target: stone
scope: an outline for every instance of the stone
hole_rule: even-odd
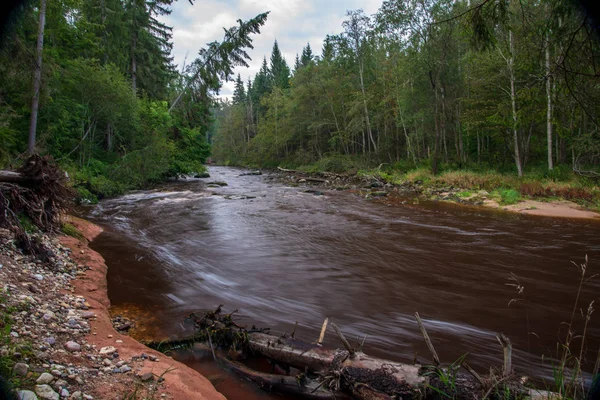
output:
[[[41,281],[45,278],[40,274],[36,274],[32,276],[34,277],[34,278],[39,281]]]
[[[83,399],[88,400],[94,400],[94,399],[91,395],[85,394],[83,394]]]
[[[111,360],[110,360],[106,358],[103,360],[103,364],[106,366],[111,366],[112,364]]]
[[[29,370],[29,368],[27,364],[23,363],[16,363],[13,368],[13,373],[18,376],[21,377],[25,377],[27,374]]]
[[[19,390],[17,393],[17,398],[20,400],[38,400],[38,399],[37,395],[33,392],[29,390]]]
[[[13,331],[11,331],[10,334],[10,336],[14,338],[18,338],[19,336],[19,334],[17,332]]]
[[[39,398],[39,399],[48,400],[59,400],[60,398],[59,394],[54,391],[50,386],[46,384],[41,384],[43,385],[36,385],[35,388],[35,392]]]
[[[63,398],[68,398],[69,396],[69,392],[68,390],[63,388],[60,393],[60,396]]]
[[[82,316],[84,319],[88,319],[96,317],[96,314],[94,312],[90,311],[87,311],[83,313]]]
[[[102,347],[99,352],[100,355],[110,355],[116,352],[117,350],[115,347],[111,346],[105,346],[107,347]]]
[[[58,389],[62,388],[66,388],[67,386],[67,382],[65,380],[61,379],[54,383],[54,387]]]
[[[70,318],[67,323],[69,327],[74,328],[78,328],[79,326],[79,324],[77,320],[73,318]]]
[[[76,352],[81,350],[81,346],[77,343],[73,341],[69,341],[63,346],[70,352]]]
[[[55,314],[51,311],[46,311],[48,312],[45,312],[42,318],[44,319],[44,321],[48,322],[55,318]]]
[[[35,382],[41,385],[47,384],[53,381],[54,380],[54,376],[49,373],[45,372],[41,374]]]
[[[139,378],[144,382],[145,382],[153,380],[154,378],[153,374],[150,372],[144,374]]]
[[[33,284],[29,284],[28,286],[28,290],[33,293],[38,294],[42,293],[42,292],[38,287]]]
[[[157,357],[153,355],[149,355],[148,359],[149,358],[151,361],[158,361],[158,358]]]
[[[201,172],[203,173],[199,173],[194,176],[194,178],[209,178],[210,176],[211,175],[207,172]]]
[[[83,398],[82,393],[80,391],[76,391],[71,395],[70,400],[82,400]]]
[[[55,338],[51,336],[46,338],[45,337],[44,342],[51,346],[55,344],[56,342]]]
[[[133,369],[127,365],[125,365],[120,368],[119,367],[119,372],[122,373],[130,372]]]

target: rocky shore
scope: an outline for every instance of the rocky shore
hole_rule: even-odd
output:
[[[469,190],[468,188],[448,187],[434,187],[425,185],[422,181],[407,181],[400,184],[394,184],[383,181],[374,176],[370,176],[354,174],[310,173],[300,171],[280,170],[266,178],[282,181],[292,186],[307,187],[306,191],[318,195],[325,194],[321,191],[315,190],[314,186],[329,190],[350,190],[368,199],[378,201],[389,205],[398,204],[417,203],[422,200],[443,202],[471,206],[478,206],[516,213],[550,217],[600,220],[600,214],[594,211],[587,210],[572,201],[554,199],[545,201],[529,199],[523,199],[514,204],[508,205],[500,203],[484,190]]]
[[[19,398],[28,400],[45,399],[51,400],[70,399],[224,399],[206,378],[197,372],[163,354],[150,349],[114,328],[108,310],[110,305],[106,289],[106,266],[101,256],[89,248],[87,243],[101,232],[100,228],[80,219],[70,218],[70,222],[80,233],[79,237],[34,234],[33,238],[45,247],[47,257],[34,257],[25,255],[16,247],[14,238],[8,230],[0,230],[0,332],[0,360],[11,381],[16,387]]]

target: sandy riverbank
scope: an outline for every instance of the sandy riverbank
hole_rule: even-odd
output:
[[[107,268],[102,257],[96,252],[89,248],[87,242],[66,236],[60,238],[62,244],[72,250],[72,256],[77,263],[84,264],[92,268],[85,275],[73,282],[76,294],[86,297],[97,317],[95,321],[90,322],[91,332],[87,337],[87,342],[99,348],[110,346],[118,348],[119,356],[123,359],[127,359],[143,353],[150,357],[156,357],[157,361],[144,360],[135,370],[135,374],[142,376],[151,372],[156,378],[161,376],[165,379],[160,388],[160,394],[163,398],[184,399],[225,399],[204,376],[189,367],[145,346],[128,336],[118,333],[113,327],[108,310],[110,303],[107,293]],[[87,241],[91,241],[102,232],[101,228],[91,223],[75,217],[69,217],[70,221],[84,236]],[[112,387],[98,388],[98,394],[107,396],[102,398],[109,398],[114,391]]]

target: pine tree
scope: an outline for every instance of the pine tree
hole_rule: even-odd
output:
[[[241,78],[241,74],[238,74],[235,84],[235,88],[233,94],[233,103],[236,104],[244,104],[246,100],[246,94],[244,84]]]
[[[279,48],[277,41],[274,42],[272,53],[270,60],[270,68],[271,76],[270,74],[271,81],[274,87],[278,87],[284,89],[290,88],[289,87],[290,69],[282,55]]]
[[[305,48],[303,48],[301,59],[301,62],[302,66],[306,67],[314,61],[314,57],[309,42]]]
[[[299,55],[297,53],[295,58],[294,69],[295,72],[299,70],[302,66]]]

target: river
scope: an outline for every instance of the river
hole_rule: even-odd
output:
[[[528,216],[487,209],[430,202],[392,206],[373,201],[347,191],[323,191],[323,196],[305,192],[305,188],[287,186],[272,176],[240,176],[243,170],[225,167],[209,167],[210,179],[170,182],[155,190],[138,192],[102,202],[88,211],[88,217],[106,229],[91,245],[103,255],[109,268],[108,287],[113,310],[136,318],[144,325],[138,334],[152,339],[184,335],[183,317],[193,311],[213,309],[222,303],[228,312],[237,309],[242,323],[272,328],[274,332],[290,332],[298,320],[297,338],[315,341],[325,316],[331,318],[353,341],[366,337],[364,352],[399,361],[426,360],[430,357],[413,315],[419,311],[442,361],[450,363],[467,353],[469,364],[482,372],[501,363],[502,351],[494,335],[502,331],[513,341],[515,370],[541,380],[551,377],[550,357],[556,354],[557,337],[564,334],[564,322],[570,320],[580,276],[577,266],[588,254],[590,261],[586,277],[600,272],[600,222],[589,220],[570,220]],[[244,384],[219,384],[233,379],[206,361],[206,355],[186,353],[177,356],[206,374],[228,398],[249,398]],[[600,341],[600,315],[593,315],[588,328],[588,361],[593,364]],[[600,297],[600,276],[585,283],[578,308],[586,310],[590,302]],[[331,331],[325,337],[325,346],[340,347]],[[524,288],[522,295],[510,284],[513,275]],[[207,181],[225,181],[228,187],[207,187]],[[581,332],[583,319],[579,313],[574,327]],[[578,355],[581,340],[573,342]]]

